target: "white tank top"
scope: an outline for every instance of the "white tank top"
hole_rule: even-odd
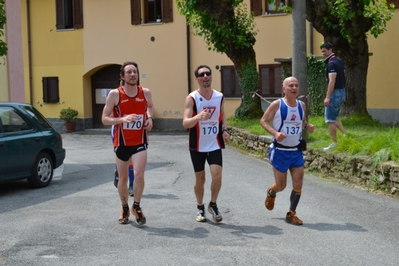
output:
[[[278,143],[288,147],[294,147],[298,145],[300,141],[302,134],[302,121],[301,117],[304,118],[304,113],[303,108],[299,109],[298,105],[301,105],[300,101],[296,100],[297,106],[293,107],[288,106],[283,99],[280,99],[280,107],[276,113],[273,120],[273,128],[279,132],[283,132],[288,136],[284,140]],[[282,113],[285,113],[281,109],[286,107],[287,112],[286,112],[286,117],[284,120]],[[273,136],[273,140],[276,141],[274,138]],[[302,114],[299,112],[302,111]]]
[[[196,90],[189,94],[194,100],[194,110],[193,116],[201,112],[206,108],[211,115],[210,120],[199,121],[194,127],[190,129],[190,140],[189,147],[191,150],[195,150],[199,152],[209,152],[224,148],[224,142],[222,136],[222,121],[221,106],[223,99],[223,94],[213,89],[213,95],[208,99],[207,99]]]

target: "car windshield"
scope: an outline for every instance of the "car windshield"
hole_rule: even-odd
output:
[[[30,106],[21,106],[30,116],[36,120],[45,128],[49,128],[53,127],[51,125],[43,115],[37,110],[34,107]]]

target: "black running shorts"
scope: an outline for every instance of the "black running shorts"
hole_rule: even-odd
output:
[[[115,146],[114,151],[117,157],[118,158],[123,161],[128,161],[132,155],[137,153],[143,151],[147,150],[148,147],[147,144],[140,144],[142,145],[134,146],[122,146],[116,147]]]
[[[207,161],[209,165],[215,164],[218,165],[222,166],[222,151],[223,150],[219,149],[211,152],[199,152],[191,150],[190,149],[190,154],[192,162],[193,167],[195,172],[199,172],[204,170],[205,168],[205,161]]]

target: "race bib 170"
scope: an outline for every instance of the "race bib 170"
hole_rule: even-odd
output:
[[[137,115],[140,117],[136,120],[131,122],[125,123],[123,123],[123,129],[126,130],[140,130],[143,126],[144,119],[144,115]]]

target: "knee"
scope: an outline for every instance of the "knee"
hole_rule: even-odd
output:
[[[286,183],[282,184],[275,184],[274,189],[276,192],[280,192],[284,190],[286,187]]]

